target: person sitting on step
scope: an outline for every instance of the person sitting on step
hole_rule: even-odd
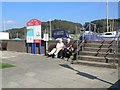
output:
[[[72,53],[74,49],[72,46],[73,46],[71,42],[71,39],[69,37],[67,40],[67,44],[66,42],[64,49],[63,56],[62,58],[65,58],[63,57],[67,58],[67,61],[69,59],[72,54]]]
[[[58,41],[59,41],[56,46],[56,47],[51,50],[52,51],[48,53],[48,57],[52,56],[53,58],[57,55],[60,50],[64,49],[64,43],[62,42],[62,38],[59,38]]]

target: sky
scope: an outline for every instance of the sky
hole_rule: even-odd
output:
[[[1,15],[2,19],[0,19],[0,25],[2,25],[4,26],[3,30],[0,26],[0,31],[13,28],[19,28],[24,27],[27,22],[32,19],[35,18],[43,22],[45,22],[51,20],[57,19],[70,21],[83,24],[86,22],[88,22],[99,19],[105,19],[106,17],[106,2],[2,2],[0,9],[2,8],[2,16]],[[118,3],[116,2],[109,2],[108,5],[109,8],[107,9],[109,10],[108,17],[112,19],[113,18],[118,18]]]

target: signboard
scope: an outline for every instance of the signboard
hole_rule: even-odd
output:
[[[26,40],[27,38],[27,43],[41,43],[41,21],[40,21],[36,19],[33,19],[28,22],[27,23],[27,37]]]
[[[43,40],[45,41],[49,41],[49,35],[48,34],[44,34]]]
[[[27,43],[33,43],[34,37],[34,27],[32,26],[28,26],[27,29]]]
[[[34,26],[34,43],[40,43],[41,41],[41,25],[37,26]]]
[[[42,54],[42,50],[41,37],[41,21],[40,21],[36,19],[33,19],[31,20],[30,21],[26,23],[27,29],[27,35],[26,39],[27,45],[27,52],[30,53],[30,43],[32,43],[32,53],[35,54],[36,54],[37,50],[36,46],[37,44],[35,43],[39,43],[40,50],[39,48],[40,52],[40,54]]]

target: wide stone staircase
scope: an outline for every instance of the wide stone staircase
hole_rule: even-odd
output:
[[[112,68],[116,68],[118,67],[118,63],[120,59],[120,53],[119,55],[120,47],[120,43],[116,44],[118,43],[115,41],[85,41],[82,51],[79,52],[78,58],[77,62],[74,62],[75,65],[75,63],[79,64],[77,63],[84,65],[94,66],[99,67]]]

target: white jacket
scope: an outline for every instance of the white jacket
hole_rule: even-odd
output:
[[[64,43],[63,42],[59,43],[61,42],[57,43],[56,47],[57,49],[62,48],[64,47]]]

